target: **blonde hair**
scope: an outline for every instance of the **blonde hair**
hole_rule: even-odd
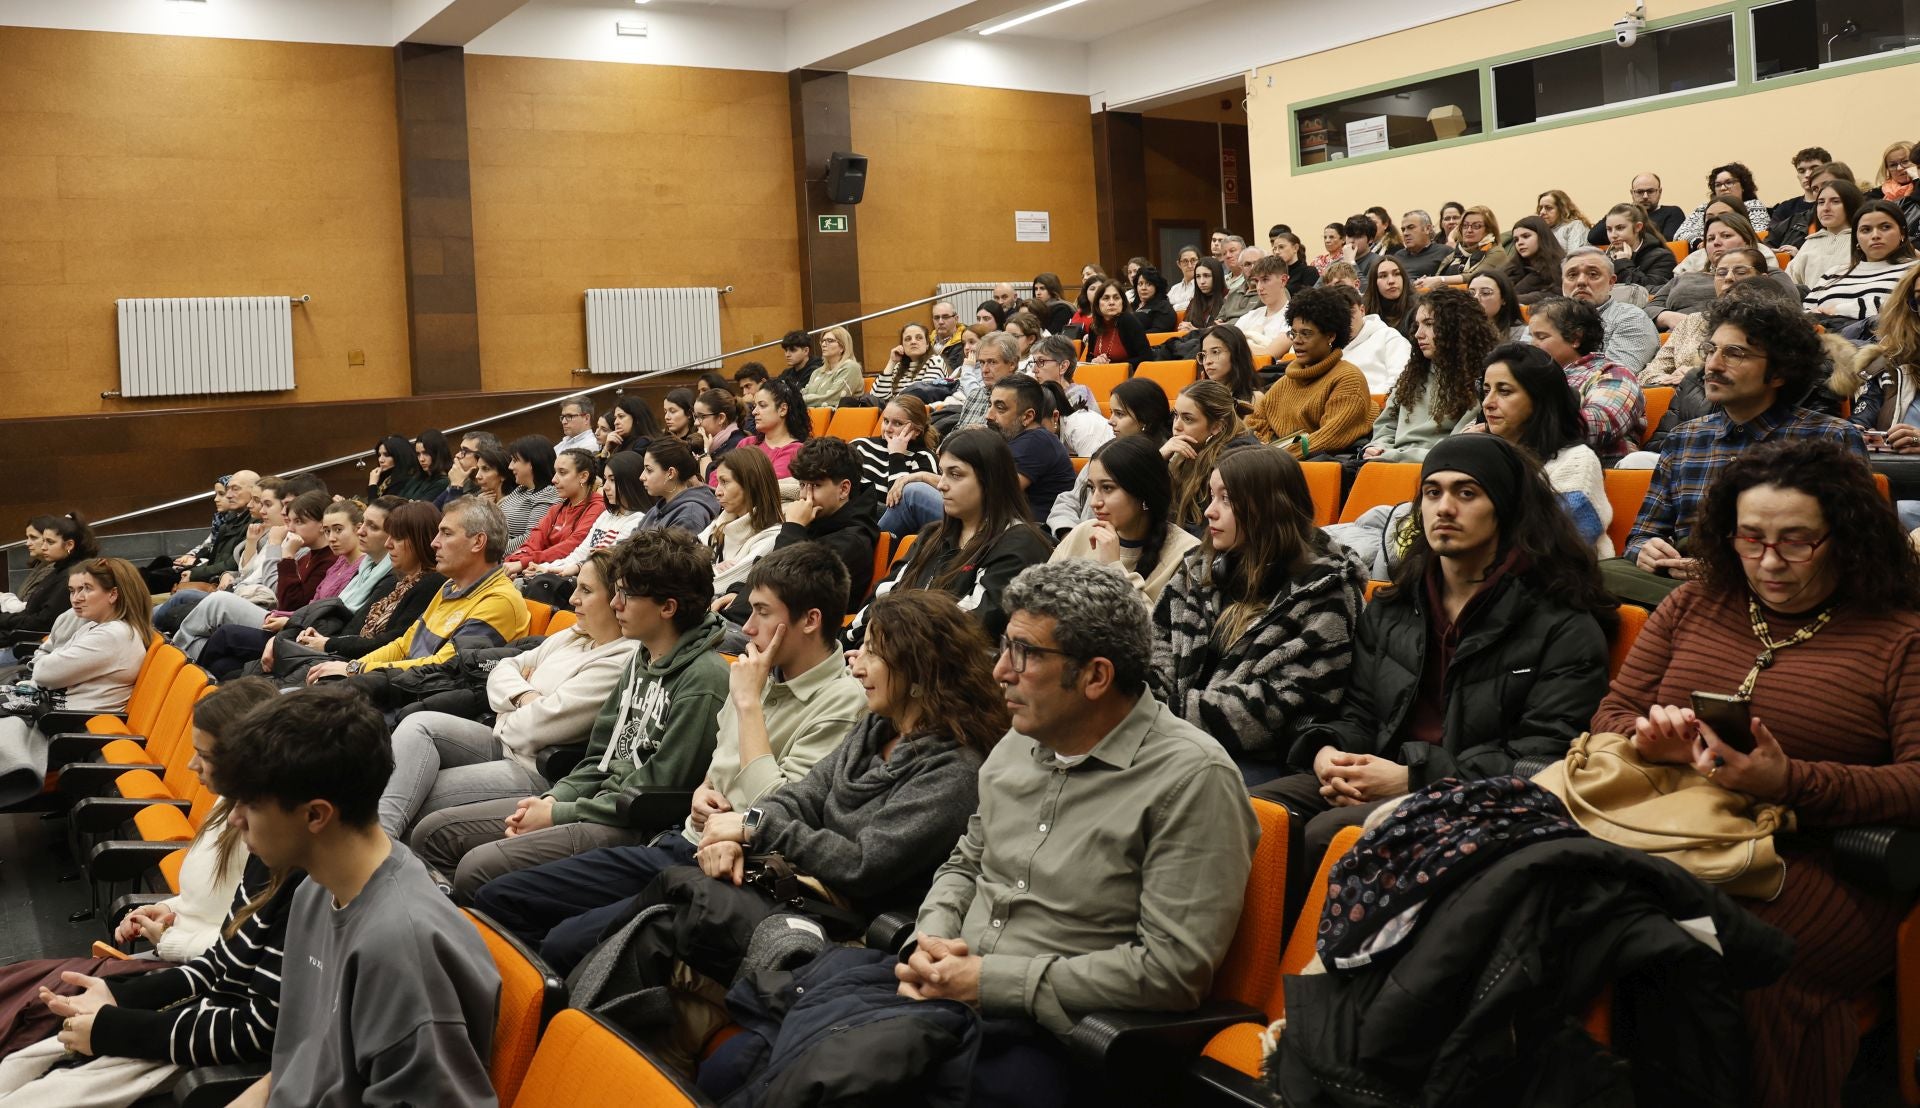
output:
[[[1590,226],[1592,221],[1583,213],[1564,190],[1552,189],[1544,191],[1539,195],[1552,197],[1561,217],[1555,226],[1573,219]]]
[[[1904,148],[1908,150],[1908,160],[1912,161],[1915,155],[1916,144],[1908,141],[1895,141],[1886,147],[1879,159],[1873,184],[1877,187],[1884,186],[1887,179],[1886,164],[1889,157],[1896,150]]]
[[[829,365],[836,367],[840,364],[850,362],[857,368],[860,364],[854,353],[854,345],[852,337],[848,329],[843,326],[835,326],[827,329],[821,334],[820,339],[831,337],[837,341],[841,348],[841,361]]]

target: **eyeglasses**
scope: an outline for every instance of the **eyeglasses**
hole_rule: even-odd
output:
[[[1050,654],[1073,660],[1076,656],[1064,650],[1040,647],[1003,635],[1000,640],[1000,653],[1008,657],[1012,670],[1016,675],[1024,674],[1031,656],[1035,654]]]
[[[1713,276],[1724,279],[1740,277],[1748,277],[1757,275],[1757,270],[1749,266],[1738,266],[1740,267],[1718,268],[1713,271]]]
[[[1770,543],[1748,536],[1734,536],[1731,541],[1736,554],[1744,560],[1755,561],[1762,559],[1767,550],[1772,550],[1785,562],[1792,564],[1804,564],[1811,561],[1817,549],[1831,537],[1831,532],[1817,540],[1792,540]]]
[[[1727,363],[1742,363],[1766,359],[1768,355],[1763,351],[1757,351],[1738,346],[1718,346],[1710,341],[1702,344],[1700,350],[1704,360],[1711,360],[1717,353]]]
[[[936,313],[932,315],[932,319],[936,322],[957,320],[957,314],[949,313]]]
[[[455,451],[455,458],[466,457],[473,457],[477,456],[476,451],[463,446]]]
[[[1713,183],[1713,187],[1717,188],[1736,187],[1740,185],[1740,181],[1736,178],[1717,178]]]
[[[586,418],[583,412],[561,412],[559,418],[563,423],[568,421]]]

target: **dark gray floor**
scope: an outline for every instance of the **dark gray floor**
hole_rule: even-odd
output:
[[[43,822],[38,813],[0,813],[0,964],[29,958],[85,956],[93,940],[106,937],[101,923],[91,921],[77,924],[67,922],[68,915],[87,906],[87,885],[81,881],[60,883],[57,876],[68,867],[64,842],[64,822]]]

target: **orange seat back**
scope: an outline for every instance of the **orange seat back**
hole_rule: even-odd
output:
[[[917,534],[909,534],[899,538],[898,544],[892,552],[890,564],[897,564],[905,559],[909,551],[917,539]]]
[[[1675,388],[1668,386],[1656,386],[1644,389],[1647,436],[1651,436],[1670,407],[1675,395]]]
[[[162,779],[171,795],[176,798],[190,800],[203,787],[198,775],[189,767],[195,753],[192,740],[193,727],[190,708],[188,717],[178,742],[166,761]],[[204,684],[193,697],[193,705],[216,692],[217,686]]]
[[[1353,522],[1369,508],[1380,505],[1394,505],[1412,500],[1418,489],[1421,465],[1417,463],[1389,463],[1376,461],[1364,464],[1359,471],[1338,518],[1341,523]]]
[[[866,595],[870,599],[874,589],[884,578],[891,564],[893,539],[890,533],[881,531],[875,544],[872,572]]]
[[[820,437],[826,435],[834,412],[833,408],[808,408],[813,437]]]
[[[554,612],[552,607],[542,602],[529,600],[525,602],[529,616],[527,635],[534,636],[547,634]]]
[[[1110,399],[1113,389],[1127,378],[1127,364],[1101,364],[1085,363],[1077,366],[1074,378],[1075,383],[1085,385],[1095,398],[1104,414],[1111,414]]]
[[[1193,360],[1143,362],[1134,375],[1148,379],[1160,385],[1168,397],[1170,406],[1182,389],[1198,380],[1197,362]]]
[[[572,627],[577,623],[577,615],[572,608],[560,608],[553,611],[546,627],[545,634],[553,635]]]
[[[882,409],[876,407],[848,406],[834,409],[826,434],[848,442],[875,434],[881,417]]]
[[[1146,337],[1150,346],[1157,347],[1179,336],[1178,330],[1172,332],[1158,332],[1148,333]]]
[[[1313,503],[1313,517],[1316,525],[1324,527],[1335,522],[1340,515],[1342,466],[1336,462],[1310,462],[1300,463]]]
[[[158,867],[169,890],[176,895],[180,892],[180,875],[187,853],[187,849],[183,848],[168,853],[158,862]]]
[[[1260,829],[1260,838],[1256,848],[1234,939],[1214,978],[1212,997],[1259,1007],[1271,993],[1280,970],[1280,946],[1286,928],[1285,895],[1287,880],[1288,812],[1282,805],[1254,797],[1250,802]]]
[[[670,1073],[653,1065],[634,1045],[597,1017],[579,1009],[568,1008],[560,1012],[547,1028],[511,1103],[512,1108],[628,1108],[642,1104],[653,1108],[688,1108],[706,1102]],[[502,1105],[509,1103],[504,1090],[495,1085]]]
[[[1370,602],[1378,590],[1388,586],[1391,582],[1368,580],[1363,587],[1363,601]]]
[[[156,633],[132,687],[127,710],[127,718],[124,731],[118,726],[119,721],[110,717],[101,717],[112,722],[111,726],[96,727],[91,720],[88,725],[88,731],[107,731],[152,736],[155,718],[162,706],[176,676],[187,663],[185,654],[167,642],[164,636]]]
[[[1875,472],[1873,476],[1877,487],[1884,497],[1893,503],[1893,497],[1889,479],[1885,473]]]
[[[1689,244],[1683,241],[1668,241],[1666,245],[1674,256],[1676,263],[1683,262],[1692,250]]]
[[[146,750],[154,763],[167,767],[173,763],[175,754],[183,747],[182,762],[191,756],[191,715],[198,698],[207,686],[206,674],[197,665],[186,664],[176,671],[164,699],[147,732]]]
[[[1076,473],[1083,471],[1091,459],[1088,457],[1075,456],[1070,458]]]
[[[1604,473],[1606,492],[1612,511],[1612,519],[1607,529],[1614,546],[1616,555],[1624,555],[1628,538],[1651,483],[1653,470],[1608,469]]]
[[[483,914],[465,910],[484,942],[500,976],[501,987],[489,1063],[489,1075],[500,1103],[511,1103],[527,1077],[547,1022],[565,1002],[565,985],[549,967],[516,936],[501,929]]]
[[[1618,610],[1618,624],[1611,638],[1609,654],[1609,667],[1610,679],[1618,676],[1650,614],[1647,609],[1631,604],[1622,604]]]

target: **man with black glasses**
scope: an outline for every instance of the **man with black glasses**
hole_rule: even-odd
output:
[[[599,444],[593,432],[595,409],[592,399],[582,396],[569,398],[562,403],[559,414],[560,425],[563,437],[555,445],[556,457],[569,449],[583,449],[591,454],[599,452]]]
[[[964,336],[959,324],[959,316],[953,304],[945,300],[933,305],[931,315],[933,328],[931,342],[932,348],[946,363],[949,377],[957,375],[964,361]]]

